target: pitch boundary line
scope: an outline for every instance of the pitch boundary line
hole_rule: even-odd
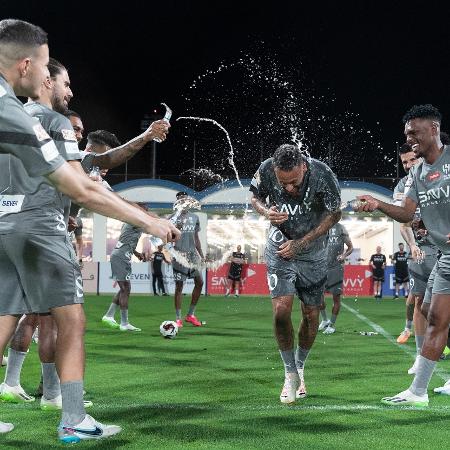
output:
[[[354,315],[359,319],[364,322],[394,345],[410,356],[414,359],[416,358],[416,352],[411,351],[407,346],[398,343],[385,329],[351,307],[342,301],[341,304],[343,307]],[[444,370],[438,367],[438,364],[435,369],[434,374],[435,374],[444,381],[450,380],[450,374]]]

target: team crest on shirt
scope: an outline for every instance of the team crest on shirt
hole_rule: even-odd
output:
[[[63,136],[64,140],[73,141],[77,142],[74,130],[65,129],[61,129],[61,132]]]
[[[39,142],[49,139],[50,139],[50,137],[40,123],[38,123],[32,127],[35,134]]]
[[[436,172],[431,173],[427,175],[428,182],[429,181],[437,181],[441,176],[440,172],[436,171]]]

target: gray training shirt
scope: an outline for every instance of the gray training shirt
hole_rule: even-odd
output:
[[[64,163],[64,159],[60,154],[55,144],[37,119],[32,117],[26,113],[22,104],[17,98],[8,83],[0,75],[0,234],[7,234],[17,232],[24,232],[36,234],[55,234],[66,233],[66,228],[63,220],[59,220],[62,213],[61,204],[61,197],[43,176],[54,171]],[[47,223],[45,220],[36,222],[37,217],[47,217]]]
[[[329,269],[343,265],[345,261],[338,261],[336,258],[344,252],[344,244],[349,236],[347,231],[345,227],[341,224],[337,223],[329,230],[328,235],[328,254],[327,265]]]
[[[263,162],[255,174],[251,182],[250,191],[258,198],[263,201],[267,199],[270,206],[275,205],[279,211],[288,213],[289,219],[279,227],[270,226],[267,248],[273,251],[278,251],[280,244],[288,239],[300,239],[320,224],[328,213],[338,211],[341,203],[340,188],[336,177],[327,165],[313,158],[306,160],[308,169],[303,180],[298,198],[288,194],[278,182],[274,172],[273,159],[270,158]],[[315,240],[295,258],[297,259],[314,258],[314,253],[325,249],[327,244],[327,235],[323,235]]]
[[[445,243],[449,239],[446,235],[450,233],[450,146],[445,146],[442,154],[435,163],[431,165],[427,164],[423,161],[417,165],[417,169],[413,175],[413,183],[407,194],[407,196],[417,203],[420,208],[422,220],[432,240],[437,246],[443,254],[450,254],[450,244]]]
[[[174,248],[178,251],[187,255],[188,259],[192,262],[195,262],[199,257],[196,249],[195,240],[195,233],[200,232],[200,224],[198,216],[195,214],[190,212],[181,215],[178,223],[181,223],[180,232],[181,230],[181,236],[179,240],[175,244]]]
[[[117,249],[123,246],[128,246],[133,252],[136,247],[141,235],[143,231],[142,229],[126,223],[124,223],[121,229],[121,233],[118,241],[115,248]]]

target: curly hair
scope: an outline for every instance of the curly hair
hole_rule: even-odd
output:
[[[403,117],[403,122],[404,124],[409,121],[418,118],[425,119],[429,119],[437,122],[440,124],[442,119],[442,115],[437,108],[430,104],[426,104],[424,105],[415,105],[411,108],[406,113]]]
[[[304,160],[304,156],[302,152],[298,146],[290,144],[283,144],[277,148],[273,156],[273,166],[283,171],[290,171],[295,167],[300,165]]]
[[[114,148],[120,146],[121,144],[117,137],[112,133],[105,130],[97,130],[88,134],[87,139],[88,142],[97,144],[104,145]]]
[[[411,152],[412,152],[412,148],[409,143],[405,143],[401,145],[399,149],[399,153],[400,155],[405,154]]]

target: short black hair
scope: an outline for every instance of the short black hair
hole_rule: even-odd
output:
[[[82,119],[81,118],[80,114],[73,110],[69,110],[65,111],[63,115],[68,118],[72,117],[76,117],[80,119]]]
[[[415,105],[411,108],[406,113],[403,117],[403,122],[404,124],[411,120],[418,118],[425,119],[429,119],[437,122],[440,124],[442,120],[442,116],[437,108],[430,104],[426,104],[424,105]]]
[[[442,144],[446,145],[450,145],[450,137],[448,133],[444,132],[440,132],[440,139],[442,143]]]
[[[49,58],[49,62],[48,67],[50,75],[51,78],[55,78],[56,76],[64,71],[68,71],[67,70],[64,65],[54,58],[50,57]]]
[[[301,165],[305,159],[303,154],[299,147],[295,145],[289,144],[283,144],[277,148],[273,156],[273,163],[274,167],[284,171],[290,171],[295,167]]]
[[[401,145],[399,149],[399,153],[400,155],[408,153],[413,151],[411,145],[407,143],[405,143]]]
[[[105,130],[98,130],[89,133],[87,137],[87,142],[94,143],[102,145],[106,145],[113,148],[120,146],[121,144],[117,137],[112,133]]]
[[[13,44],[28,47],[39,47],[42,45],[48,44],[48,40],[47,33],[41,28],[28,22],[16,19],[5,19],[0,21],[0,44]]]
[[[403,245],[405,244],[402,242],[401,241],[398,245],[398,246]]]
[[[183,191],[181,191],[176,194],[176,198],[178,199],[183,196],[188,196],[187,192]]]

